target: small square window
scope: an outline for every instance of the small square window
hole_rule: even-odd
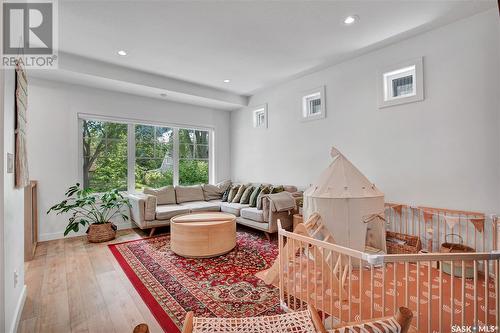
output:
[[[253,113],[253,122],[254,128],[267,128],[267,104],[265,104],[254,108]]]
[[[324,99],[325,91],[324,85],[323,87],[318,88],[308,91],[302,98],[302,120],[309,120],[320,119],[325,118],[325,103]]]
[[[381,108],[406,103],[414,102],[423,100],[423,81],[422,58],[419,58],[412,61],[392,67],[386,70],[382,71],[382,87],[379,94],[380,95],[379,106]]]

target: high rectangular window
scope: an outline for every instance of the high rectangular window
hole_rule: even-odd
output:
[[[82,150],[81,148],[83,184],[85,188],[90,188],[97,192],[102,192],[116,188],[122,191],[140,191],[145,187],[157,188],[168,185],[187,185],[209,183],[210,179],[211,139],[212,129],[200,129],[180,128],[173,126],[163,126],[108,120],[93,119],[84,117],[80,118]]]
[[[325,118],[326,114],[325,99],[325,87],[324,86],[307,91],[302,97],[302,121],[321,119]]]
[[[418,58],[394,66],[388,67],[380,72],[379,99],[379,108],[381,108],[424,100],[423,69],[423,62],[422,58]]]

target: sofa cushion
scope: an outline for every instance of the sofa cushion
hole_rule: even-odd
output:
[[[196,185],[192,186],[176,186],[175,189],[177,201],[177,203],[196,201],[204,201],[205,199],[202,187],[199,185]]]
[[[283,187],[285,191],[293,193],[293,192],[297,192],[298,190],[296,186],[290,185],[283,185]]]
[[[240,185],[233,185],[230,190],[228,195],[227,202],[232,202],[232,201],[236,195],[240,187]]]
[[[176,203],[176,195],[175,190],[173,186],[164,186],[166,187],[156,188],[157,189],[151,188],[147,188],[149,187],[144,188],[143,193],[148,195],[152,195],[156,197],[157,199],[157,204],[159,205],[174,204]]]
[[[244,218],[252,220],[258,222],[264,222],[263,210],[260,210],[255,207],[248,207],[246,208],[242,208],[240,211],[240,216]]]
[[[182,203],[179,205],[185,208],[189,209],[193,212],[206,211],[220,211],[220,200],[214,200],[210,201],[198,201]]]
[[[231,202],[235,203],[239,203],[243,194],[247,187],[247,185],[241,185],[238,190],[236,194]]]
[[[236,216],[240,216],[240,210],[243,208],[249,207],[249,205],[247,204],[234,203],[222,202],[220,207],[222,212],[225,212],[233,214]]]
[[[262,188],[262,185],[257,185],[253,190],[250,197],[249,202],[250,207],[256,207],[257,199],[258,196]]]
[[[243,204],[249,204],[251,194],[252,194],[254,187],[252,186],[248,186],[243,193],[239,202]]]
[[[208,184],[204,184],[203,186],[202,184],[203,192],[205,200],[210,200],[221,199],[224,192],[221,192],[219,188],[214,185]]]
[[[243,225],[260,230],[267,232],[275,232],[270,230],[269,229],[269,223],[265,222],[259,222],[241,217],[237,217],[236,222],[239,224]]]
[[[156,219],[159,220],[168,220],[175,216],[180,214],[189,213],[190,209],[189,208],[174,204],[175,205],[161,205],[157,206],[156,211]]]

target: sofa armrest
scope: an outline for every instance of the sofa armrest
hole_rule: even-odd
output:
[[[278,229],[277,222],[278,218],[281,222],[283,228],[287,230],[291,229],[293,223],[292,218],[293,220],[293,214],[297,212],[295,210],[278,212],[273,212],[270,206],[270,199],[265,196],[262,198],[263,202],[263,213],[264,221],[268,223],[268,233],[275,233]]]
[[[131,207],[130,206],[130,211],[131,219],[140,227],[145,227],[145,221],[151,221],[155,219],[157,202],[156,197],[151,195],[145,194],[129,194],[128,196]]]

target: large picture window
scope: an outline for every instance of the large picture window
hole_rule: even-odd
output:
[[[182,128],[171,126],[163,126],[86,119],[81,119],[82,145],[81,153],[83,158],[82,169],[83,184],[85,188],[90,188],[97,192],[101,192],[116,188],[122,191],[141,191],[145,187],[151,187],[155,188],[170,185],[189,185],[209,183],[210,179],[210,154],[211,130]]]
[[[209,133],[206,131],[183,129],[179,129],[179,184],[184,185],[188,185],[208,183],[209,173],[208,174],[209,162]]]
[[[151,187],[155,188],[173,184],[173,172],[174,168],[173,157],[173,148],[174,150],[173,139],[174,131],[172,128],[143,125],[135,125],[135,188],[139,190],[145,187]]]
[[[91,188],[98,192],[105,191],[112,188],[116,188],[120,190],[127,190],[127,172],[128,168],[127,155],[127,125],[116,123],[99,121],[85,120],[82,122],[83,142],[83,184],[85,188]]]

